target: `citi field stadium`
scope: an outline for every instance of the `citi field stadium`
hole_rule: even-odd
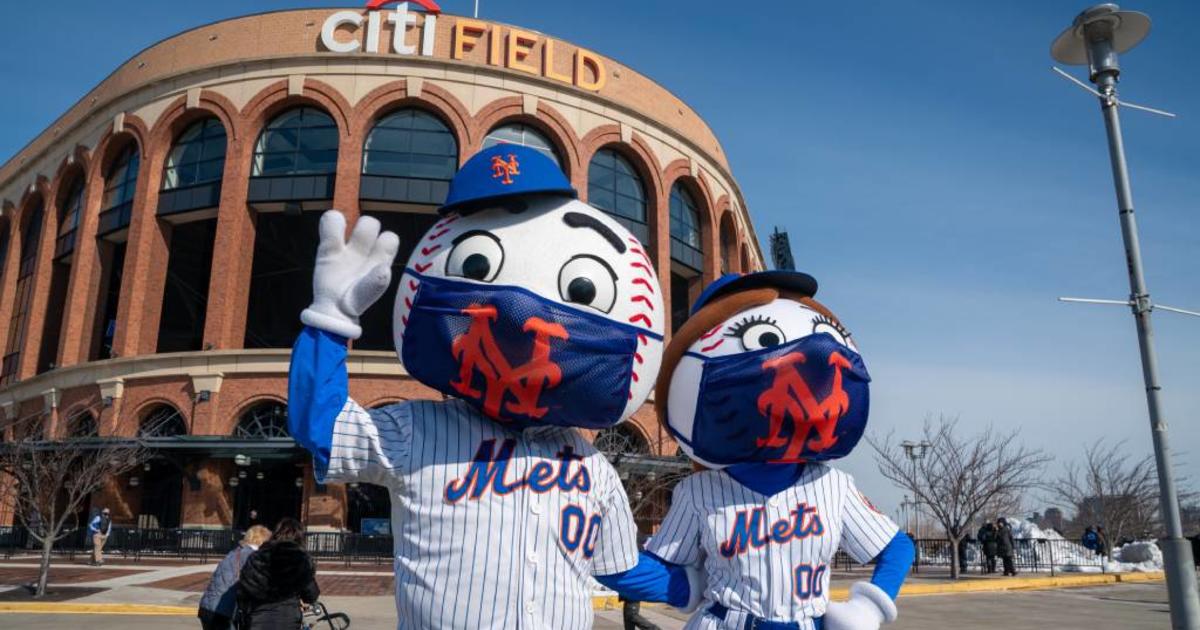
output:
[[[398,290],[407,291],[404,263],[430,264],[456,227],[435,213],[457,168],[480,149],[500,142],[528,145],[554,159],[585,202],[602,210],[630,231],[628,284],[621,287],[630,323],[661,317],[668,333],[682,323],[703,286],[725,272],[761,271],[764,259],[743,199],[717,137],[701,118],[671,92],[611,58],[529,29],[441,13],[434,2],[371,2],[365,6],[257,14],[204,25],[153,44],[121,65],[0,167],[0,426],[5,440],[21,439],[13,425],[27,426],[47,440],[84,435],[146,437],[157,455],[150,463],[109,482],[91,503],[110,507],[117,528],[231,530],[288,516],[302,518],[311,530],[368,533],[386,531],[390,512],[386,490],[368,485],[315,484],[309,456],[288,434],[286,397],[290,348],[301,328],[299,314],[310,302],[320,212],[340,208],[350,223],[367,214],[401,239],[390,291],[362,317],[363,337],[353,342],[348,361],[351,397],[369,409],[403,400],[443,398],[407,376],[396,356],[391,316]],[[654,416],[652,401],[639,408],[631,419],[595,437],[602,450],[621,451],[632,475],[688,465]],[[647,531],[666,510],[635,514]],[[655,365],[636,374],[641,387],[652,387]],[[0,528],[13,525],[12,507],[0,504]],[[652,292],[651,274],[658,275],[662,296]]]

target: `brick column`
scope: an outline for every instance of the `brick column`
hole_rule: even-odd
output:
[[[359,201],[363,140],[363,136],[356,131],[352,131],[347,134],[343,134],[339,143],[338,159],[334,194],[331,207],[342,211],[346,217],[348,229],[353,226],[360,215],[360,205]]]
[[[254,212],[247,206],[248,176],[253,141],[231,140],[227,148],[218,213],[204,333],[205,344],[215,349],[238,349],[243,347],[256,229]]]
[[[162,167],[162,147],[148,146],[142,148],[142,161],[137,180],[127,240],[122,282],[119,299],[114,349],[118,356],[135,356],[153,353],[155,349],[169,254],[169,226],[161,225],[156,216]]]
[[[19,262],[19,232],[16,219],[15,212],[5,209],[4,214],[8,220],[4,228],[8,233],[8,242],[6,255],[4,259],[0,261],[0,354],[6,348],[8,331],[15,299],[15,288]]]
[[[669,190],[660,189],[651,191],[651,205],[647,213],[652,213],[654,218],[650,226],[650,237],[653,242],[645,244],[653,253],[652,257],[655,262],[657,275],[659,280],[664,313],[664,344],[669,340],[671,329],[672,298],[670,285],[671,279],[670,271],[671,267],[670,240]]]
[[[346,488],[344,484],[327,484],[323,493],[316,491],[315,480],[313,476],[311,464],[305,466],[305,482],[303,496],[304,505],[302,519],[307,529],[340,531],[346,529],[346,522],[348,501]]]
[[[226,480],[233,474],[230,460],[206,459],[188,467],[200,483],[199,489],[194,491],[185,477],[182,497],[181,518],[181,527],[214,529],[233,526],[233,490],[226,485]]]
[[[36,375],[39,354],[53,270],[53,256],[58,225],[54,194],[50,192],[43,195],[43,215],[41,233],[38,237],[38,251],[32,281],[32,294],[29,311],[26,315],[25,332],[17,373],[19,379],[23,380]]]

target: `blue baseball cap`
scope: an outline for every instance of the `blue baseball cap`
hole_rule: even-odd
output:
[[[484,149],[469,159],[459,170],[450,183],[446,201],[439,209],[440,214],[455,212],[459,214],[468,214],[504,198],[533,195],[548,195],[575,198],[579,196],[559,166],[545,154],[526,146],[502,143]]]
[[[818,282],[810,275],[802,272],[781,270],[771,270],[745,274],[726,274],[712,282],[704,289],[691,308],[690,314],[694,315],[706,305],[719,297],[739,291],[761,288],[772,288],[788,290],[809,297],[814,297],[818,288]]]

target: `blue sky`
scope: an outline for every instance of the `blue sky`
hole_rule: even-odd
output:
[[[776,225],[789,230],[798,267],[818,277],[822,298],[851,325],[874,377],[871,430],[915,437],[926,414],[957,414],[968,430],[984,426],[1021,430],[1025,440],[1056,455],[1052,473],[1094,439],[1127,440],[1129,457],[1143,457],[1151,448],[1133,325],[1125,308],[1058,304],[1058,295],[1123,298],[1128,291],[1101,118],[1094,100],[1050,72],[1049,43],[1087,3],[1061,0],[1019,3],[765,2],[748,11],[729,3],[482,1],[481,17],[526,26],[578,43],[628,64],[675,92],[703,116],[721,139],[761,237]],[[1126,110],[1123,117],[1149,286],[1156,300],[1200,309],[1200,79],[1184,67],[1198,60],[1193,32],[1200,19],[1200,5],[1180,1],[1128,4],[1155,19],[1150,39],[1123,57],[1123,96],[1180,114],[1174,121]],[[259,11],[331,4],[327,1],[154,3],[115,0],[105,3],[3,3],[0,22],[10,26],[0,44],[0,73],[6,86],[22,86],[0,100],[0,155],[6,159],[124,60],[159,39],[209,21]],[[1200,319],[1159,312],[1155,318],[1166,411],[1179,471],[1200,481]],[[893,511],[901,496],[878,475],[865,444],[842,463],[884,510]],[[469,15],[470,0],[445,0],[444,11]]]

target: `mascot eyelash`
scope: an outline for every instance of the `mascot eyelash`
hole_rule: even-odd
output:
[[[765,323],[772,325],[777,325],[777,320],[765,315],[756,315],[746,317],[730,326],[723,336],[728,337],[739,337],[748,329],[753,325]]]
[[[817,318],[813,322],[814,331],[818,325],[824,324],[834,328],[836,330],[845,338],[850,338],[851,336],[850,332],[840,323],[820,313]]]

